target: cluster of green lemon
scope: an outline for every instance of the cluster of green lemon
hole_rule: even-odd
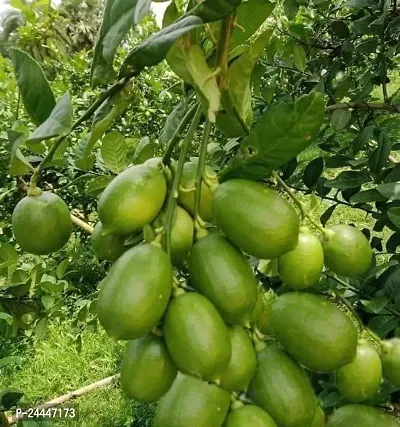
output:
[[[201,230],[194,239],[193,215],[195,195],[194,184],[197,164],[187,163],[184,169],[171,236],[171,259],[162,248],[160,238],[150,243],[141,243],[128,249],[124,245],[125,237],[137,234],[150,224],[157,224],[165,203],[168,186],[165,169],[160,162],[153,159],[143,164],[129,168],[113,180],[101,195],[98,206],[99,223],[92,236],[93,249],[100,258],[116,261],[101,285],[97,307],[100,322],[111,337],[129,341],[121,368],[122,387],[128,396],[143,402],[159,402],[155,419],[155,427],[317,427],[325,425],[325,415],[319,406],[307,372],[336,372],[338,390],[350,403],[334,412],[328,421],[328,427],[395,427],[397,422],[377,409],[361,404],[377,394],[383,376],[396,387],[400,387],[400,339],[384,343],[381,354],[363,340],[359,341],[355,322],[334,304],[317,295],[297,291],[309,288],[319,280],[324,264],[337,274],[351,276],[363,274],[370,268],[372,254],[368,241],[360,231],[350,226],[338,225],[328,229],[322,241],[301,226],[294,208],[273,190],[256,183],[238,179],[201,189],[200,216],[216,225],[212,231]],[[294,290],[279,297],[268,307],[264,302],[263,294],[244,253],[262,259],[278,259],[278,270],[283,282]],[[34,252],[28,244],[21,219],[47,212],[51,195],[45,193],[27,196],[17,207],[13,219],[15,235],[22,248]],[[174,265],[183,267],[188,269],[188,281],[180,282],[174,277]],[[54,202],[53,222],[65,212],[58,199]],[[48,246],[51,250],[65,243],[66,235],[60,233],[56,243]],[[42,223],[38,239],[46,236],[46,227]],[[163,227],[155,227],[162,237]]]

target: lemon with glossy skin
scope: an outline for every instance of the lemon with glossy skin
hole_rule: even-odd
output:
[[[398,388],[400,388],[400,339],[396,338],[391,340],[384,342],[384,348],[381,356],[383,371],[383,375],[386,380],[393,385]]]
[[[399,427],[400,424],[393,418],[379,409],[364,405],[351,404],[349,405],[343,406],[335,411],[328,420],[327,427]]]
[[[247,405],[231,410],[225,422],[224,427],[277,427],[277,425],[270,415],[261,408],[257,406],[253,405]]]
[[[362,232],[354,227],[348,225],[340,224],[327,228],[331,233],[327,240],[326,237],[322,242],[324,254],[325,266],[337,274],[343,276],[351,277],[363,275],[369,270],[372,262],[372,251],[369,242]]]
[[[22,250],[37,255],[45,255],[56,252],[64,247],[68,241],[72,232],[72,222],[69,209],[65,202],[61,198],[55,194],[50,192],[43,192],[38,188],[31,192],[31,195],[25,197],[18,203],[13,212],[12,219],[13,232],[16,240]]]
[[[167,393],[160,401],[157,408],[154,423],[154,427],[222,427],[225,418],[229,408],[230,402],[230,394],[216,385],[207,383],[197,378],[181,374],[179,374],[171,388]]]
[[[143,227],[153,221],[161,209],[165,199],[167,187],[165,178],[161,169],[156,164],[148,163],[140,165],[132,166],[117,176],[106,188],[100,197],[98,205],[98,214],[103,226],[103,233],[125,235],[141,231]]]
[[[179,206],[177,206],[176,212],[171,233],[171,257],[174,262],[181,262],[187,259],[189,253],[193,245],[194,227],[194,223],[192,218],[184,209]]]
[[[159,400],[171,387],[177,375],[177,370],[175,365],[170,356],[162,339],[153,335],[148,335],[150,336],[129,342],[125,352],[121,366],[121,383],[124,393],[129,397],[138,401],[149,403]]]
[[[115,339],[132,340],[146,336],[160,321],[168,305],[172,289],[173,270],[168,256],[161,248],[151,244],[141,244],[126,251],[114,264],[101,284],[97,306],[99,321],[109,335]]]
[[[91,243],[93,251],[97,259],[101,260],[114,261],[120,257],[124,252],[128,248],[124,246],[124,237],[119,235],[110,234],[103,236],[103,228],[101,222],[99,221],[94,228],[93,232],[91,235]]]
[[[303,292],[289,292],[277,298],[271,305],[270,319],[275,337],[293,357],[306,367],[312,370],[323,372],[328,372],[337,370],[351,362],[356,355],[358,340],[358,335],[356,327],[352,319],[348,316],[335,305],[319,296]]]
[[[298,244],[295,249],[285,254],[278,259],[278,269],[280,277],[284,284],[296,290],[300,290],[305,289],[315,284],[320,279],[324,264],[324,254],[322,246],[318,238],[312,234],[306,229],[302,229],[299,235]]]
[[[372,398],[378,392],[382,379],[382,367],[380,358],[376,350],[365,342],[361,342],[358,347],[355,359],[347,365],[337,371],[336,376],[337,386],[341,394],[351,402],[355,403],[359,403]]]
[[[272,259],[277,258],[294,249],[297,245],[300,225],[297,213],[290,203],[273,190],[258,183],[240,179],[233,179],[223,183],[215,188],[212,195],[212,203],[213,217],[218,228],[220,228],[234,244],[248,254],[263,259]]]
[[[227,327],[217,310],[206,297],[196,293],[187,293],[174,298],[170,303],[164,319],[163,331],[167,347],[175,363],[180,371],[209,381],[214,381],[219,379],[228,366],[231,358],[232,350],[231,341]]]

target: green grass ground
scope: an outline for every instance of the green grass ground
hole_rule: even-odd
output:
[[[0,368],[0,390],[8,388],[16,388],[24,391],[32,404],[39,404],[102,379],[118,372],[118,365],[126,344],[110,340],[101,328],[95,332],[86,331],[83,335],[82,351],[78,353],[75,346],[71,328],[66,324],[53,323],[50,327],[46,338],[31,345],[24,345],[12,346],[6,353],[4,348],[0,357],[13,356],[18,356],[18,362]],[[116,427],[124,426],[145,427],[150,426],[153,406],[136,404],[127,399],[122,393],[119,383],[116,383],[99,390],[91,392],[74,401],[79,411],[79,423],[55,421],[53,426],[62,427],[70,426],[91,427]]]

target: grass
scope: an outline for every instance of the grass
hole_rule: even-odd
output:
[[[126,344],[110,340],[102,329],[95,332],[86,331],[83,335],[83,343],[81,353],[77,352],[74,342],[71,328],[67,324],[53,323],[49,328],[48,334],[44,340],[35,342],[31,345],[16,345],[0,351],[0,357],[11,356],[18,356],[19,362],[0,368],[0,390],[8,388],[16,388],[25,392],[31,404],[39,404],[102,379],[118,372],[118,366]],[[137,404],[124,397],[118,382],[112,385],[90,393],[74,401],[79,413],[79,427],[91,427],[98,426],[105,427],[126,426],[143,427],[150,426],[153,410],[153,406]],[[53,425],[58,427],[77,426],[76,422],[68,421],[55,421]]]

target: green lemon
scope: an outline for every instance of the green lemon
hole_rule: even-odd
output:
[[[377,393],[382,380],[382,365],[378,354],[375,349],[366,343],[362,343],[358,346],[356,356],[354,360],[337,371],[336,375],[338,391],[351,402],[358,403],[372,398]]]
[[[385,342],[384,350],[381,356],[382,365],[384,378],[395,387],[400,388],[400,339],[394,339]]]
[[[263,309],[258,319],[257,326],[261,333],[271,336],[274,334],[273,329],[271,323],[271,304],[264,303],[263,305]]]
[[[154,423],[154,427],[222,427],[225,418],[229,408],[230,402],[230,394],[217,386],[204,382],[200,379],[189,376],[178,374],[178,376],[170,389],[167,393],[160,401],[157,408]]]
[[[361,231],[351,226],[342,224],[330,227],[329,230],[333,231],[332,236],[328,239],[324,239],[322,243],[324,252],[325,266],[337,274],[343,276],[352,277],[362,275],[368,271],[371,265],[372,259],[372,251],[368,241]]]
[[[350,404],[337,409],[328,420],[327,427],[399,427],[400,425],[396,420],[380,410],[369,406],[364,405]]]
[[[358,340],[357,329],[352,319],[332,303],[316,295],[306,293],[290,292],[279,297],[272,303],[270,320],[276,338],[293,357],[306,367],[314,371],[328,372],[337,370],[351,362],[356,355]]]
[[[248,254],[263,259],[272,259],[281,256],[295,248],[298,242],[299,228],[299,219],[294,208],[276,192],[260,184],[240,179],[234,179],[217,186],[213,193],[212,204],[213,216],[217,225],[228,237],[234,244]]]
[[[216,308],[202,295],[195,293],[186,293],[172,300],[165,315],[163,331],[168,350],[180,371],[210,381],[217,380],[229,365],[232,349],[230,336],[227,328]]]
[[[318,404],[317,407],[315,414],[314,419],[311,425],[311,427],[324,427],[325,425],[325,414],[321,407]]]
[[[115,263],[102,283],[97,304],[97,311],[100,322],[109,335],[115,339],[132,340],[146,336],[158,323],[166,310],[172,290],[172,266],[166,253],[160,248],[151,244],[143,244],[134,247],[125,252]]]
[[[124,355],[121,367],[121,383],[124,393],[129,397],[138,401],[149,403],[157,401],[169,390],[175,379],[177,374],[177,369],[168,352],[162,339],[153,335],[129,342]]]
[[[224,427],[277,427],[277,425],[270,415],[261,408],[257,406],[253,405],[246,405],[232,410],[228,415],[225,422]]]
[[[300,232],[298,244],[295,249],[278,258],[278,268],[279,274],[284,284],[296,290],[301,290],[310,287],[318,281],[322,272],[324,264],[324,255],[322,246],[318,238],[309,232]]]
[[[246,391],[250,382],[253,377],[257,367],[257,356],[252,341],[249,336],[242,327],[238,326],[229,328],[229,332],[231,340],[232,349],[232,353],[229,365],[221,375],[221,382],[220,386],[228,391]]]
[[[303,369],[288,355],[275,344],[269,344],[262,352],[258,353],[258,368],[249,388],[250,396],[254,403],[263,408],[274,420],[281,427],[303,427],[310,426],[314,418],[317,405],[315,395],[308,377]]]
[[[99,199],[98,208],[98,214],[103,226],[103,234],[116,234],[125,235],[141,231],[143,226],[152,222],[159,212],[164,202],[166,195],[166,181],[162,171],[157,167],[150,163],[130,167],[115,178],[106,188]]]
[[[193,162],[189,162],[184,165],[180,186],[178,202],[182,206],[192,215],[194,215],[195,187],[197,168],[198,164]],[[211,211],[211,192],[208,186],[203,183],[201,187],[200,215],[203,220],[210,222],[212,218]],[[207,175],[217,178],[214,170],[207,166],[205,171]]]
[[[93,251],[97,259],[102,260],[114,261],[120,257],[125,251],[127,249],[124,245],[124,237],[119,235],[110,234],[103,236],[103,228],[101,222],[98,222],[94,228],[93,232],[91,236],[91,243]]]
[[[256,304],[248,320],[248,323],[252,326],[256,325],[260,318],[264,310],[264,302],[263,291],[259,288],[257,295],[257,299]]]
[[[192,217],[181,207],[177,206],[177,208],[171,234],[171,254],[173,262],[180,262],[185,261],[193,245],[194,227],[194,223]]]
[[[244,325],[248,316],[254,309],[257,298],[257,282],[250,266],[245,256],[225,238],[218,233],[211,233],[196,242],[191,252],[189,263],[189,268],[192,286],[198,291],[206,296],[216,307],[224,318],[230,323]]]
[[[38,195],[29,195],[23,198],[17,205],[14,210],[12,217],[12,223],[14,235],[17,242],[23,251],[38,255],[46,255],[57,251],[63,248],[70,238],[72,231],[72,223],[69,209],[63,200],[55,194],[50,192],[42,192],[38,189]]]

